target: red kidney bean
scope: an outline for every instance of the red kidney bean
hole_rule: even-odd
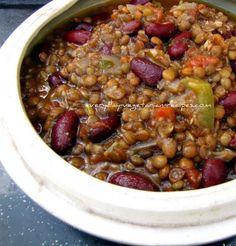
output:
[[[102,141],[111,136],[117,129],[120,125],[120,118],[117,116],[110,116],[106,118],[105,118],[100,121],[95,123],[92,127],[89,132],[89,138],[93,143],[97,143]]]
[[[83,30],[91,32],[93,31],[94,27],[92,24],[84,22],[80,22],[82,23],[78,23],[75,28],[75,30]]]
[[[236,74],[236,60],[232,60],[231,62],[230,60],[230,64],[232,69],[235,74]]]
[[[155,87],[157,84],[162,78],[162,76],[163,68],[153,63],[147,59],[146,58],[142,58],[136,57],[137,58],[133,58],[131,62],[131,69],[139,78],[143,80],[146,85],[153,87]]]
[[[208,187],[223,183],[226,179],[227,175],[227,169],[225,163],[222,161],[223,160],[210,158],[205,161],[202,171],[202,183],[203,187]]]
[[[192,38],[192,33],[188,31],[184,32],[183,32],[175,36],[173,41],[181,40],[186,39],[184,40],[188,40]]]
[[[63,153],[67,150],[74,145],[76,138],[77,130],[79,122],[79,120],[77,114],[73,111],[68,111],[59,117],[52,129],[51,138],[51,145],[52,149],[58,153]]]
[[[92,33],[88,31],[82,30],[70,30],[65,33],[64,38],[66,41],[80,45],[85,44],[91,37]]]
[[[143,5],[149,2],[149,0],[133,0],[129,3],[135,5],[140,5],[138,4]]]
[[[184,56],[185,53],[188,49],[188,43],[185,41],[176,41],[178,42],[173,42],[168,48],[168,53],[170,57],[171,60],[180,59]]]
[[[229,145],[232,149],[236,150],[236,137],[235,137],[230,141]]]
[[[224,106],[224,107],[227,111],[231,111],[236,109],[236,91],[231,91],[233,92],[229,92],[220,102],[220,104]]]
[[[173,60],[177,59],[181,59],[184,55],[185,53],[188,49],[188,39],[189,41],[192,37],[192,33],[190,32],[185,32],[178,34],[172,41],[169,47],[168,48],[168,53],[171,59]]]
[[[122,32],[125,34],[131,34],[136,32],[140,29],[141,25],[141,22],[138,20],[134,20],[123,24],[122,27]]]
[[[151,36],[156,36],[162,40],[165,41],[167,41],[174,36],[176,32],[176,28],[174,24],[170,22],[166,23],[152,23],[146,26],[145,31],[148,36],[153,37]]]
[[[65,83],[65,81],[63,77],[61,76],[59,72],[56,72],[54,73],[48,77],[48,81],[50,86],[52,87],[56,87],[64,83]]]
[[[101,53],[105,55],[111,55],[112,51],[113,44],[111,43],[105,43],[101,49]]]
[[[178,34],[174,37],[173,41],[184,40],[182,39],[187,40],[188,40],[192,38],[192,33],[190,32],[183,32],[179,34]]]
[[[185,176],[187,179],[189,183],[192,188],[197,189],[199,188],[201,184],[202,176],[201,172],[196,169],[189,169],[185,170]]]
[[[134,172],[127,172],[123,171],[125,172],[119,172],[114,174],[109,178],[108,182],[113,184],[129,188],[141,190],[150,191],[157,191],[157,188],[155,184],[147,177],[138,173]]]

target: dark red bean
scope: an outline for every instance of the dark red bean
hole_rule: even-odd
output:
[[[76,138],[77,130],[79,122],[79,120],[77,114],[73,111],[68,111],[63,114],[63,115],[59,117],[52,129],[51,140],[51,145],[52,149],[58,153],[63,153],[67,150],[74,145]]]
[[[152,23],[146,26],[145,31],[148,36],[153,37],[151,36],[156,36],[162,40],[165,41],[167,41],[174,36],[176,32],[176,28],[174,24],[170,22],[166,23]]]
[[[50,86],[52,87],[56,87],[60,85],[61,85],[66,82],[62,76],[61,76],[59,72],[56,72],[54,73],[48,77],[48,81]]]
[[[83,30],[91,32],[93,31],[94,27],[93,25],[89,23],[81,22],[82,23],[78,23],[75,28],[77,30]]]
[[[192,33],[188,31],[184,32],[183,32],[174,37],[174,40],[172,41],[184,40],[188,40],[192,38]]]
[[[171,59],[173,60],[177,59],[181,59],[184,55],[185,53],[188,49],[188,39],[189,41],[192,37],[192,33],[190,32],[185,32],[178,34],[172,41],[169,47],[168,48],[168,53]]]
[[[236,150],[236,137],[234,138],[230,141],[229,145],[232,149]]]
[[[162,78],[162,76],[163,68],[153,63],[147,59],[146,58],[142,58],[136,57],[137,58],[133,58],[131,62],[131,69],[139,78],[143,80],[146,85],[153,87],[155,87]]]
[[[172,43],[168,48],[168,53],[170,57],[171,60],[180,59],[184,56],[185,53],[188,49],[188,43],[185,41],[179,41]]]
[[[149,2],[149,0],[133,0],[129,3],[135,5],[140,5],[138,4],[143,5]]]
[[[155,184],[147,177],[138,173],[134,172],[119,172],[114,174],[110,177],[108,182],[113,184],[129,188],[141,190],[150,191],[157,191],[157,188]]]
[[[230,64],[232,69],[235,74],[236,74],[236,60],[232,60],[231,62],[230,60]]]
[[[203,167],[202,172],[202,183],[203,187],[208,187],[223,183],[224,182],[225,182],[227,175],[227,169],[225,164],[222,160],[218,159],[208,158],[210,159],[207,159]]]
[[[201,184],[202,176],[201,172],[196,169],[188,169],[186,170],[185,171],[185,176],[189,183],[192,188],[197,189],[199,188]]]
[[[92,34],[91,33],[91,32],[83,30],[70,30],[65,33],[64,38],[66,41],[80,45],[84,44],[90,39]]]
[[[101,53],[105,55],[111,55],[112,51],[113,44],[111,43],[105,43],[101,49]]]
[[[95,123],[92,127],[89,132],[89,138],[93,143],[97,143],[102,141],[111,136],[117,129],[120,125],[120,118],[117,116],[111,116],[106,118],[105,118],[100,121]]]
[[[220,102],[220,104],[224,106],[224,108],[228,111],[236,110],[236,91],[231,91],[233,92],[229,92]]]
[[[134,20],[123,24],[122,27],[122,32],[125,34],[131,34],[135,33],[139,30],[141,26],[141,22],[138,20]]]

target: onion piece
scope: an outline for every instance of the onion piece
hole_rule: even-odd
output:
[[[136,152],[144,149],[152,148],[157,146],[157,140],[151,140],[151,141],[139,143],[135,145],[130,147],[129,150],[130,151]]]

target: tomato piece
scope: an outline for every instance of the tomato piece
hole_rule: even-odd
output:
[[[161,120],[169,120],[173,122],[176,120],[176,116],[175,109],[171,107],[161,107],[154,110],[154,118],[158,120],[158,121]]]
[[[187,61],[186,66],[189,67],[187,66],[196,67],[205,67],[211,65],[217,65],[220,61],[220,59],[216,57],[210,56],[200,55],[196,55],[196,56]]]

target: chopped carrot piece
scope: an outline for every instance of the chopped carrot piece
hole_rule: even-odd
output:
[[[199,67],[205,67],[209,65],[216,65],[220,62],[219,58],[211,56],[203,55],[198,55],[194,57],[187,61],[186,66]]]
[[[175,121],[176,119],[175,109],[170,107],[161,107],[154,110],[154,118],[158,120],[166,120]]]

